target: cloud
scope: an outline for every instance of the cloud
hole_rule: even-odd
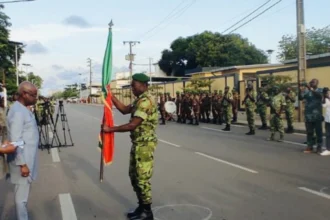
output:
[[[39,42],[37,41],[29,41],[31,42],[27,42],[26,45],[27,45],[25,49],[26,52],[32,54],[43,54],[48,52],[48,49]]]
[[[16,28],[11,29],[11,39],[15,41],[37,41],[41,43],[45,44],[51,41],[57,40],[68,37],[76,35],[80,35],[86,33],[108,33],[108,27],[109,26],[105,25],[101,27],[97,26],[82,28],[76,26],[68,25],[53,23],[43,24],[32,24],[24,27]],[[124,32],[130,31],[133,29],[123,28],[113,28],[113,32]]]
[[[87,28],[91,26],[83,17],[73,15],[71,16],[70,16],[65,19],[64,18],[63,24],[66,25],[73,26],[81,28]]]
[[[60,65],[55,65],[57,64],[53,65],[52,64],[51,68],[56,71],[62,70],[64,67]]]

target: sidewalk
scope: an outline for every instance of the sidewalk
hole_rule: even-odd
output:
[[[297,133],[301,133],[306,134],[305,123],[303,122],[294,122],[293,124],[295,132]],[[242,111],[240,111],[239,110],[237,118],[238,116],[238,118],[236,123],[233,124],[243,125],[247,125],[246,113]],[[262,125],[260,118],[258,114],[256,114],[255,117],[255,123],[257,127]],[[284,118],[283,120],[284,128],[287,128],[287,122]],[[270,126],[269,121],[267,118],[267,125]]]

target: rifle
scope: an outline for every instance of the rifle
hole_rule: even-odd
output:
[[[245,92],[246,94],[244,99],[242,103],[245,105],[245,103],[248,97],[248,93],[249,91],[248,90],[250,89],[246,88]]]

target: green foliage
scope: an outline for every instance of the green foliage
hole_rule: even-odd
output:
[[[328,26],[323,28],[319,29],[313,27],[313,28],[307,30],[306,35],[306,48],[308,53],[315,54],[320,54],[329,52],[330,38],[330,26]],[[297,57],[297,50],[298,46],[296,35],[284,35],[279,43],[279,52],[277,58],[282,61],[292,59],[296,59]]]
[[[247,40],[236,34],[226,35],[222,35],[219,33],[214,33],[207,31],[185,38],[180,37],[171,43],[170,50],[167,49],[162,52],[162,56],[159,62],[159,66],[167,75],[184,76],[186,69],[193,69],[199,67],[220,67],[236,65],[242,65],[267,63],[267,57],[264,52],[258,49]]]
[[[1,82],[6,85],[8,95],[14,94],[17,90],[16,78],[15,55],[15,45],[9,41],[9,28],[12,24],[9,22],[10,18],[3,12],[4,6],[0,4],[0,76]],[[31,79],[35,79],[38,87],[40,88],[42,84],[42,79],[38,76],[31,73]],[[24,52],[22,46],[19,46],[17,51],[18,57],[18,62]],[[26,77],[19,73],[19,83],[25,81]],[[5,80],[4,78],[5,75]]]
[[[265,86],[266,92],[271,95],[273,91],[274,86],[278,86],[281,92],[282,90],[282,92],[286,91],[286,88],[292,86],[292,77],[288,76],[274,75],[269,75],[265,76],[262,76],[260,77],[263,82],[264,82]]]
[[[60,98],[68,99],[66,98],[74,97],[78,97],[79,95],[78,85],[76,84],[72,84],[74,85],[67,85],[61,96],[63,96]]]
[[[195,92],[199,93],[205,91],[209,91],[210,88],[212,83],[215,81],[213,80],[201,77],[194,77],[190,80],[190,84],[187,85],[184,90],[186,92]]]

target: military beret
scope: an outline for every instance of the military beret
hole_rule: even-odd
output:
[[[230,89],[230,87],[228,86],[226,86],[225,89]]]
[[[150,80],[148,76],[143,73],[136,73],[138,74],[134,74],[132,77],[133,80],[144,83],[148,82]]]
[[[181,92],[177,91],[176,90],[176,94],[179,94]]]

